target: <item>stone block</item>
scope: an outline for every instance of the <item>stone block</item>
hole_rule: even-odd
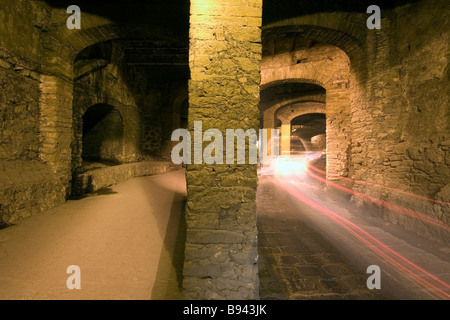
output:
[[[212,263],[208,260],[202,260],[198,261],[187,261],[184,263],[183,272],[185,276],[190,277],[205,278],[207,277],[212,278],[216,278],[222,276],[222,269],[220,264],[216,263]]]
[[[186,241],[189,243],[204,244],[234,244],[243,243],[246,238],[242,232],[225,230],[197,230],[187,229]]]

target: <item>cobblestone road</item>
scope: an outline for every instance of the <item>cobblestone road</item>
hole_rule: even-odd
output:
[[[367,275],[356,271],[343,256],[338,253],[331,244],[308,226],[294,207],[289,196],[274,186],[267,177],[261,176],[257,197],[258,209],[259,255],[260,299],[269,299],[295,300],[304,299],[382,299],[381,295],[375,291],[369,290],[366,285]]]

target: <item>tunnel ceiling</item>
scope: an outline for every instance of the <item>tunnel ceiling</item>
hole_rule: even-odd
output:
[[[135,40],[121,39],[116,41],[124,55],[124,62],[128,67],[140,70],[145,71],[150,78],[160,77],[182,80],[187,80],[189,76],[188,48],[169,41],[159,40]]]
[[[323,125],[325,122],[326,117],[325,114],[317,113],[310,113],[312,114],[307,114],[299,116],[295,118],[291,121],[291,125],[301,125],[310,126]]]
[[[263,57],[268,56],[289,52],[295,51],[301,49],[308,49],[319,43],[317,41],[303,37],[299,32],[286,30],[283,34],[279,34],[272,31],[264,30],[262,36],[262,51]]]
[[[263,111],[268,108],[276,104],[281,103],[284,101],[299,99],[305,97],[307,102],[309,96],[325,96],[325,89],[321,86],[310,83],[295,82],[289,81],[283,81],[275,83],[269,84],[261,87],[260,98],[260,111]]]
[[[353,30],[357,34],[346,33],[352,29],[348,25],[344,26],[345,32],[339,30],[341,29],[330,29],[323,26],[316,25],[317,18],[320,20],[324,13],[332,12],[341,16],[339,19],[348,19],[346,14],[351,13],[358,13],[365,16],[368,7],[375,4],[384,10],[391,9],[404,5],[418,1],[419,0],[398,0],[390,1],[384,0],[373,3],[373,1],[359,0],[343,1],[345,0],[333,1],[295,0],[263,0],[262,38],[263,44],[263,56],[273,55],[286,52],[291,52],[301,48],[310,48],[319,43],[333,45],[340,48],[351,58],[359,54],[362,45],[360,37],[360,30]],[[313,16],[311,15],[318,14],[304,24],[300,23],[302,17]],[[327,26],[333,24],[329,21],[324,21]]]
[[[329,12],[358,12],[365,13],[368,6],[375,4],[384,8],[393,8],[410,3],[417,2],[417,0],[380,0],[376,2],[368,0],[328,0],[324,1],[308,0],[263,0],[263,26],[278,21],[310,14]]]
[[[73,1],[61,0],[46,0],[45,2],[55,8],[65,9],[70,5],[75,4],[79,6],[82,12],[86,12],[95,15],[107,18],[117,23],[160,25],[171,29],[188,30],[189,24],[189,0],[97,0],[93,1],[85,0],[79,0],[74,3]]]
[[[109,63],[110,61],[111,63],[112,45],[112,41],[104,41],[95,44],[84,49],[78,53],[74,61],[76,63],[77,61],[84,60],[98,59],[105,60]]]
[[[325,114],[317,113],[310,113],[312,114],[307,114],[299,116],[295,118],[291,121],[292,130],[292,134],[305,138],[308,137],[312,137],[316,135],[323,134],[326,132],[326,118]]]
[[[121,48],[125,55],[126,64],[133,66],[137,66],[159,68],[171,68],[188,67],[188,47],[181,47],[167,41],[160,41],[142,40],[138,41],[134,40],[118,40],[117,42],[120,44]]]
[[[114,40],[110,40],[97,43],[82,50],[75,58],[75,66],[83,66],[83,61],[101,60],[111,64],[113,52],[113,45],[117,51],[120,52],[122,63],[127,66],[129,70],[146,73],[148,78],[170,81],[174,81],[189,80],[188,48],[172,41],[164,40],[155,40],[118,39]]]
[[[74,62],[83,59],[103,59],[110,63],[113,44],[118,48],[123,56],[123,62],[132,71],[145,72],[149,78],[161,79],[165,81],[180,80],[187,80],[189,76],[188,62],[189,32],[189,0],[153,0],[149,1],[139,0],[127,1],[123,0],[103,1],[91,1],[81,0],[76,3],[80,8],[82,12],[108,19],[112,24],[78,30],[79,37],[84,37],[90,40],[99,36],[98,42],[83,48],[78,52]],[[55,8],[65,9],[73,3],[69,1],[59,1],[47,0],[48,4]],[[107,29],[112,38],[107,40],[99,38]],[[74,40],[68,39],[69,42]]]

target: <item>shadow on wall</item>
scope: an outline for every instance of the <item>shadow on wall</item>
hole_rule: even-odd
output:
[[[121,162],[123,155],[124,133],[124,128],[123,119],[119,111],[110,105],[99,104],[91,107],[87,110],[83,117],[83,136],[82,143],[83,149],[82,154],[82,158],[88,160],[101,160]]]
[[[92,176],[88,176],[88,180],[86,184],[86,187],[83,186],[83,180],[79,178],[78,172],[77,174],[76,171],[73,175],[72,182],[73,180],[72,189],[72,193],[68,200],[80,200],[87,197],[93,190]]]

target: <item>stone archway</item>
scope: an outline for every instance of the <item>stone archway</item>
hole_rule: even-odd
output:
[[[301,102],[297,103],[285,105],[279,108],[275,112],[275,118],[281,121],[281,137],[280,154],[288,154],[291,150],[291,143],[292,129],[291,122],[296,118],[303,115],[310,114],[325,114],[326,112],[325,104],[318,102]]]
[[[97,104],[87,109],[83,116],[82,149],[82,157],[83,161],[111,162],[120,163],[124,161],[124,125],[121,113],[113,106],[105,104]]]
[[[291,144],[291,150],[295,152],[301,151],[312,152],[322,152],[326,151],[326,116],[324,112],[319,112],[315,113],[308,113],[302,114],[292,119],[290,123],[291,127],[291,137],[294,137],[294,144]],[[301,145],[297,144],[301,140]]]
[[[300,104],[305,103],[320,103],[325,104],[325,94],[319,94],[315,95],[307,95],[285,100],[274,104],[261,112],[262,114],[262,127],[267,128],[276,127],[276,119],[275,115],[276,111],[285,106]]]
[[[122,163],[136,162],[139,156],[140,130],[140,125],[141,121],[139,113],[136,106],[125,104],[111,97],[102,97],[98,91],[96,96],[94,92],[84,92],[84,94],[74,94],[73,117],[74,125],[72,151],[72,171],[77,172],[82,171],[83,160],[82,157],[83,145],[84,115],[95,106],[103,105],[114,106],[115,112],[119,114],[122,124],[123,143],[120,155],[116,160]]]
[[[261,87],[280,82],[314,83],[325,89],[326,95],[317,94],[312,100],[319,100],[325,97],[327,121],[327,178],[331,179],[341,176],[348,176],[348,154],[351,142],[350,99],[350,60],[348,55],[341,49],[333,45],[320,43],[312,44],[298,48],[294,51],[280,53],[263,57],[261,71]],[[275,112],[277,107],[283,107],[282,103],[267,110]],[[264,120],[265,126],[270,124]],[[268,111],[263,115],[268,116]]]

